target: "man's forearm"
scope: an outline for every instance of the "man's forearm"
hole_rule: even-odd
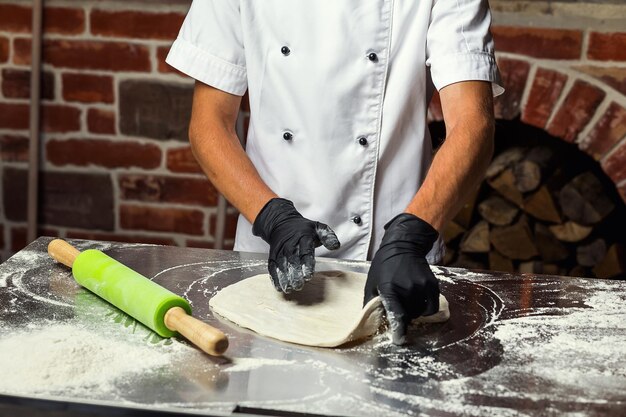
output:
[[[493,153],[493,136],[494,132],[493,109],[490,89],[487,96],[479,94],[482,98],[480,103],[473,102],[468,104],[477,110],[463,110],[454,107],[461,105],[456,103],[448,108],[448,112],[453,112],[452,122],[446,123],[447,133],[444,143],[436,154],[423,185],[407,207],[406,212],[416,215],[429,223],[441,233],[444,226],[458,211],[462,206],[466,199],[482,180]],[[465,93],[461,88],[452,95],[451,100],[458,100]]]
[[[207,86],[200,85],[196,89],[194,96],[194,104],[189,132],[190,140],[193,153],[208,178],[225,197],[233,205],[252,223],[265,204],[276,195],[263,181],[242,147],[236,134],[234,127],[240,101],[234,96],[226,96],[222,93]],[[209,108],[205,103],[212,103]]]

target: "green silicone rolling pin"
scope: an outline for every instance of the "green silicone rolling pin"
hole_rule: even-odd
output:
[[[48,252],[52,258],[71,268],[74,277],[78,283],[139,321],[163,337],[172,337],[178,333],[182,335],[203,351],[211,355],[218,356],[222,355],[228,347],[228,339],[221,331],[191,316],[191,308],[188,301],[164,288],[100,251],[91,249],[81,252],[63,240],[55,239],[48,246]]]

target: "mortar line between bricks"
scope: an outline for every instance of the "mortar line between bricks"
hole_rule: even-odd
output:
[[[544,130],[547,131],[553,120],[556,115],[560,109],[563,103],[570,92],[574,84],[577,79],[573,77],[568,74],[568,76],[561,93],[554,105],[552,109],[551,113],[546,122]]]
[[[201,211],[205,215],[214,213],[210,210],[216,209],[216,206],[204,206],[196,204],[189,204],[158,201],[150,201],[131,199],[123,199],[119,196],[119,203],[120,207],[123,205],[137,207],[148,207],[152,209],[180,209],[186,211]]]
[[[527,61],[529,63],[530,67],[520,101],[520,118],[523,113],[530,95],[530,91],[532,88],[537,70],[538,67],[535,62]]]
[[[621,139],[617,141],[615,145],[608,151],[606,152],[602,158],[598,161],[601,165],[603,164],[616,153],[621,146],[626,146],[626,135],[624,135]]]
[[[581,131],[574,141],[574,143],[580,147],[580,145],[585,143],[590,133],[594,128],[599,120],[603,117],[605,113],[608,109],[612,101],[607,95],[603,100],[596,108],[594,113],[587,124]]]

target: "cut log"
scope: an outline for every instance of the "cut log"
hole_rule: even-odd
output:
[[[542,186],[534,193],[525,199],[523,206],[525,212],[538,219],[550,222],[557,223],[561,223],[561,217],[556,206],[552,195],[546,186]]]
[[[462,234],[466,232],[466,229],[462,227],[455,222],[451,221],[445,225],[443,232],[443,239],[445,243],[448,243],[455,239]]]
[[[484,263],[473,258],[466,254],[461,253],[456,260],[449,266],[460,268],[479,270],[485,270],[486,268]]]
[[[539,270],[541,270],[541,262],[539,261],[527,261],[525,262],[521,262],[518,267],[518,271],[521,273],[532,274],[540,273]]]
[[[465,203],[454,218],[454,221],[459,225],[468,230],[472,224],[472,220],[476,203],[480,189],[478,186],[467,199]]]
[[[576,251],[576,257],[578,264],[588,267],[592,267],[596,265],[604,259],[606,255],[607,251],[606,242],[602,239],[597,239],[587,245],[583,245],[578,247]]]
[[[547,226],[540,223],[536,223],[534,229],[535,239],[535,243],[541,258],[546,262],[559,262],[568,258],[569,254],[568,250],[550,231]]]
[[[539,254],[533,240],[532,234],[525,219],[522,219],[513,225],[502,227],[494,227],[490,232],[490,239],[495,249],[503,255],[511,259],[518,260],[527,260]]]
[[[490,248],[489,235],[489,226],[486,221],[482,220],[475,225],[471,230],[466,233],[461,242],[459,247],[461,252],[470,253],[488,253]]]
[[[605,279],[612,278],[626,278],[626,248],[620,244],[613,244],[609,249],[605,257],[592,269],[596,277]]]
[[[614,203],[607,197],[603,186],[596,176],[590,172],[586,172],[576,177],[562,188],[559,194],[559,203],[565,215],[571,220],[583,225],[593,225],[598,223],[604,219],[615,207]]]
[[[515,271],[513,263],[510,259],[502,255],[494,250],[489,253],[489,269],[493,271],[511,272],[510,273]]]
[[[513,148],[509,148],[502,152],[494,158],[486,172],[486,178],[491,179],[499,175],[503,171],[508,168],[513,164],[521,160],[524,156],[526,152],[526,149],[519,147],[515,147]]]
[[[489,180],[488,184],[502,196],[508,200],[521,207],[523,203],[523,198],[521,192],[517,188],[515,184],[515,178],[511,168],[504,170],[501,174],[494,178]]]
[[[578,242],[584,239],[589,236],[592,231],[591,227],[581,225],[575,222],[570,221],[563,224],[550,226],[549,227],[550,232],[558,239],[565,242]]]
[[[513,165],[512,170],[515,180],[514,182],[517,189],[522,193],[533,191],[541,184],[541,171],[539,165],[534,162],[527,160],[523,160]]]
[[[479,204],[478,209],[481,216],[490,223],[499,226],[505,226],[511,224],[517,215],[519,211],[517,207],[500,197],[496,196],[491,196]]]
[[[535,146],[528,151],[525,156],[524,160],[532,161],[540,167],[542,171],[548,168],[553,157],[554,153],[552,149],[546,146]]]
[[[521,262],[519,266],[519,272],[524,273],[538,274],[551,275],[557,275],[560,273],[560,269],[558,265],[552,264],[547,264],[541,261],[528,261],[524,262]]]
[[[554,264],[543,263],[543,268],[541,273],[547,275],[560,275],[562,274],[561,270],[558,265]]]
[[[568,276],[573,277],[582,277],[580,278],[590,277],[591,275],[588,269],[580,265],[578,265],[574,267],[567,273]]]

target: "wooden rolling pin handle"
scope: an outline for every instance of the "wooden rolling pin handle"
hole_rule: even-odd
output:
[[[71,268],[76,258],[80,253],[80,251],[65,241],[60,239],[54,239],[49,243],[48,247],[48,251],[49,255],[57,261]]]
[[[227,350],[229,343],[227,338],[224,333],[217,329],[187,314],[185,310],[180,307],[173,307],[166,312],[164,319],[165,324],[168,329],[178,332],[202,350],[207,353],[214,356],[220,356]]]

